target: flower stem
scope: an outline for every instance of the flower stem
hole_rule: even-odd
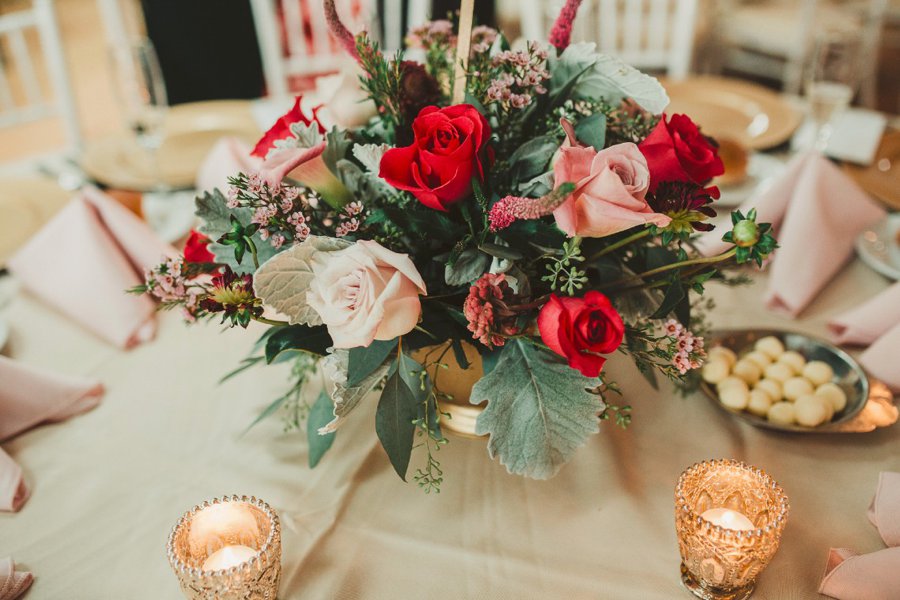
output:
[[[247,244],[250,250],[251,254],[254,264],[256,271],[260,267],[258,259],[257,249],[255,244],[249,236],[244,236],[244,240]]]
[[[283,326],[290,324],[286,321],[276,320],[270,319],[260,316],[254,316],[253,319],[258,322],[272,326]]]
[[[736,247],[716,256],[690,259],[665,265],[640,273],[622,278],[602,287],[607,289],[616,287],[623,283],[627,283],[635,279],[645,279],[669,271],[689,266],[698,265],[714,264],[725,261],[733,257],[737,251]]]
[[[635,241],[642,239],[650,235],[651,231],[648,227],[622,239],[615,243],[611,244],[589,258],[589,261],[593,261]]]

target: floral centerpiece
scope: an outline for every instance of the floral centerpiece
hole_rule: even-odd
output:
[[[426,491],[439,490],[442,477],[436,451],[447,442],[445,405],[466,399],[448,397],[440,382],[445,371],[474,369],[480,375],[467,400],[482,407],[475,433],[489,435],[488,449],[510,472],[536,478],[551,478],[606,418],[626,426],[629,407],[612,402],[619,388],[602,371],[609,354],[629,356],[653,383],[657,372],[681,385],[704,360],[702,305],[697,299],[709,279],[728,279],[722,268],[764,259],[776,246],[767,226],[737,212],[724,239],[735,246],[720,255],[702,258],[692,249],[692,234],[709,229],[719,191],[710,182],[724,170],[715,145],[686,115],[665,115],[668,98],[657,80],[568,37],[579,1],[567,2],[546,45],[532,41],[512,50],[503,35],[485,26],[470,30],[471,53],[459,57],[453,24],[437,20],[411,30],[407,42],[425,58],[423,63],[385,56],[364,33],[354,36],[341,23],[331,0],[324,3],[332,32],[361,68],[360,85],[378,111],[365,125],[326,129],[314,107],[305,111],[301,99],[265,134],[252,152],[263,160],[259,172],[234,174],[228,190],[210,190],[196,200],[201,225],[180,256],[149,270],[143,291],[159,299],[165,308],[181,306],[188,320],[218,316],[229,325],[246,327],[253,320],[270,326],[238,371],[259,363],[292,362],[292,386],[264,414],[285,408],[296,426],[306,418],[313,467],[357,406],[372,393],[379,395],[374,428],[397,474],[405,480],[414,447],[423,448],[414,478]],[[317,367],[332,381],[314,404],[306,405],[299,392]]]

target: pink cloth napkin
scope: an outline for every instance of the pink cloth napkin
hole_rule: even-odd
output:
[[[94,380],[65,376],[37,369],[0,355],[0,442],[43,423],[61,421],[94,408],[99,402],[104,390],[102,385]],[[0,510],[17,511],[28,497],[28,490],[24,483],[20,467],[0,449]]]
[[[830,550],[824,577],[819,588],[820,593],[841,600],[892,600],[900,597],[900,473],[882,471],[876,493],[868,511],[868,518],[878,531],[888,548],[860,556],[851,550],[844,548]]]
[[[143,283],[143,269],[157,264],[166,256],[173,256],[177,253],[170,245],[163,243],[146,224],[120,204],[93,187],[86,187],[72,200],[8,262],[8,266],[28,290],[86,327],[104,339],[122,348],[128,348],[152,338],[156,329],[154,302],[146,296],[128,295],[125,290]]]
[[[900,322],[898,322],[867,349],[859,358],[859,362],[870,374],[886,383],[894,392],[900,392],[900,352]],[[900,519],[900,512],[896,518]]]
[[[781,179],[761,196],[749,199],[741,208],[744,212],[756,206],[760,222],[771,222],[775,226],[780,247],[773,255],[768,289],[765,301],[768,307],[796,316],[806,307],[852,255],[855,238],[863,230],[886,215],[885,211],[831,162],[816,153],[804,153],[794,158]],[[713,253],[725,247],[708,238],[699,245],[704,253]],[[714,232],[720,238],[722,232]]]
[[[239,139],[232,137],[224,137],[217,142],[202,163],[198,171],[195,183],[197,191],[211,191],[218,188],[223,194],[227,193],[228,186],[227,178],[236,175],[240,172],[251,173],[258,171],[262,161],[258,158],[250,155],[252,148]]]
[[[10,558],[0,559],[0,600],[14,600],[22,595],[30,586],[33,580],[33,576],[30,572],[17,570],[14,561]]]
[[[836,317],[829,322],[829,326],[834,334],[836,342],[842,344],[867,345],[871,344],[884,334],[886,330],[900,323],[900,283],[896,283],[889,288],[868,301]]]

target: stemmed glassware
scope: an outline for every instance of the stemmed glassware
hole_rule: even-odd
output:
[[[825,31],[817,35],[807,68],[806,89],[810,117],[815,126],[814,149],[823,153],[827,147],[833,131],[835,119],[847,108],[855,95],[860,82],[862,43],[860,31]]]
[[[165,83],[155,50],[149,39],[144,38],[130,44],[112,48],[111,54],[115,86],[127,128],[134,134],[136,142],[149,158],[155,189],[162,190],[166,188],[159,160],[158,152],[163,140],[168,101]]]

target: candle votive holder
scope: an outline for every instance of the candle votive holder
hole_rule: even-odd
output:
[[[789,510],[788,498],[780,486],[764,471],[737,461],[720,459],[696,463],[681,474],[675,490],[675,521],[681,559],[681,579],[686,588],[696,596],[708,600],[742,600],[750,597],[758,575],[771,560],[778,548]],[[711,520],[713,514],[726,515],[725,519]],[[729,526],[732,522],[747,524]]]
[[[218,498],[197,505],[183,515],[173,528],[167,543],[168,560],[178,578],[183,593],[191,600],[276,600],[281,574],[281,529],[278,517],[268,504],[257,498],[237,495]]]

